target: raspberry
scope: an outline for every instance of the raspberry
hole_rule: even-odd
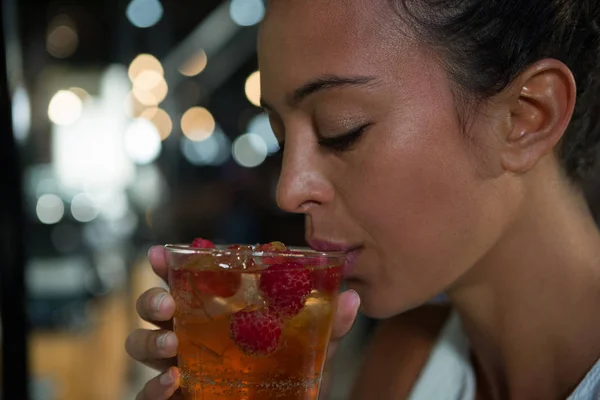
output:
[[[215,245],[209,240],[201,238],[195,238],[192,243],[190,247],[194,248],[203,249],[208,249],[215,248]]]
[[[338,291],[341,282],[342,274],[342,266],[334,266],[329,268],[321,269],[317,269],[313,270],[312,274],[312,278],[313,286],[315,289],[328,294],[332,294]]]
[[[289,252],[286,246],[281,242],[277,241],[275,242],[271,242],[267,244],[262,244],[256,247],[256,252],[275,253],[287,253]],[[261,258],[261,262],[266,265],[281,264],[286,262],[287,258],[284,256],[282,257],[266,256]]]
[[[241,274],[225,269],[214,263],[214,258],[210,255],[199,255],[191,259],[192,260],[187,267],[187,274],[178,279],[185,279],[188,291],[195,292],[199,294],[215,296],[227,298],[236,294],[241,284]],[[195,238],[191,246],[192,248],[207,249],[216,247],[211,241],[201,238]]]
[[[192,288],[206,294],[226,298],[231,297],[236,294],[241,284],[241,273],[227,270],[201,270],[197,271],[194,271],[193,284]]]
[[[307,296],[309,295],[313,288],[310,270],[305,268],[299,263],[272,264],[261,273],[259,287],[272,309],[283,317],[292,317],[298,314],[302,310]]]
[[[237,292],[241,284],[241,273],[228,270],[204,270],[180,269],[178,270],[171,270],[169,280],[171,289],[176,292],[193,294],[198,295],[206,295],[227,298],[234,296]]]
[[[230,336],[239,348],[245,353],[249,355],[267,355],[272,353],[278,348],[282,332],[282,322],[275,314],[262,310],[242,310],[232,315],[230,321]]]

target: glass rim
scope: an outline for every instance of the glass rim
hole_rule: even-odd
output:
[[[348,252],[323,251],[314,250],[308,247],[289,246],[288,249],[293,251],[293,253],[272,251],[257,251],[254,249],[227,249],[233,244],[215,244],[216,248],[193,248],[185,244],[167,244],[163,246],[171,253],[184,255],[205,254],[240,254],[249,255],[255,257],[282,257],[291,259],[304,258],[325,258],[329,259],[338,258],[344,258],[348,256]]]

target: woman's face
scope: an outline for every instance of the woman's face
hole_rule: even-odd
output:
[[[478,135],[493,136],[496,125],[482,116],[473,117],[468,138],[460,123],[450,81],[431,53],[398,32],[399,20],[384,0],[271,0],[259,37],[259,60],[264,104],[278,138],[285,142],[282,171],[278,188],[278,203],[284,210],[306,214],[306,239],[316,247],[354,249],[347,273],[348,285],[361,295],[363,312],[374,317],[384,318],[416,306],[454,285],[490,250],[503,232],[515,205],[511,203],[511,181],[499,171],[493,156],[476,143]]]

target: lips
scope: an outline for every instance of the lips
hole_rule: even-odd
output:
[[[347,252],[351,250],[357,246],[346,245],[346,244],[325,241],[317,240],[307,240],[308,245],[315,251],[328,252]]]
[[[344,277],[347,278],[352,275],[355,268],[356,262],[362,248],[361,246],[318,240],[307,240],[308,245],[315,251],[328,252],[337,252],[346,253],[346,256],[344,268]]]

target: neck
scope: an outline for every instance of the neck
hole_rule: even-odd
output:
[[[597,314],[600,307],[600,236],[582,196],[578,194],[558,176],[555,180],[541,179],[535,190],[527,194],[527,203],[536,207],[522,207],[519,217],[498,243],[448,294],[461,316],[472,346],[479,377],[486,392],[486,398],[501,399],[552,399],[565,398],[578,384],[600,356],[600,319]]]

